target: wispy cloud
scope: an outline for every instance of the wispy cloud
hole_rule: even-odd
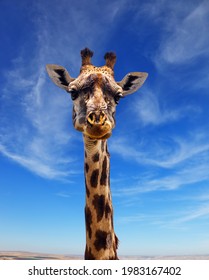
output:
[[[152,90],[145,88],[143,91],[143,93],[133,105],[132,105],[134,109],[135,115],[138,116],[139,123],[140,123],[145,126],[146,125],[159,125],[171,123],[179,120],[185,117],[190,116],[191,113],[199,113],[200,109],[196,106],[193,105],[181,106],[176,107],[172,108],[172,104],[171,104],[163,98],[158,96],[157,92],[153,93]],[[160,101],[158,100],[160,97]],[[168,107],[170,106],[171,108]]]
[[[188,7],[180,7],[187,12],[186,16],[178,18],[172,18],[174,17],[167,18],[168,22],[168,36],[164,38],[157,55],[157,65],[161,66],[160,65],[164,62],[174,64],[190,63],[193,60],[200,57],[202,55],[209,55],[208,45],[209,43],[209,37],[207,34],[207,27],[209,23],[209,6],[208,1],[204,1],[198,5],[194,6],[188,12]]]
[[[172,168],[183,163],[187,160],[191,161],[193,159],[197,159],[197,162],[201,158],[202,160],[207,161],[207,156],[209,152],[209,144],[207,140],[207,133],[203,132],[193,131],[192,135],[188,135],[184,138],[179,136],[174,136],[170,135],[165,139],[156,135],[155,139],[149,138],[145,141],[138,142],[134,145],[130,145],[130,140],[120,137],[119,139],[115,139],[114,142],[111,142],[111,148],[112,152],[116,153],[124,158],[129,160],[133,160],[141,164],[156,166],[164,168]]]
[[[2,116],[0,133],[1,153],[5,156],[21,165],[40,176],[51,179],[66,178],[69,174],[74,173],[72,163],[75,159],[72,155],[68,156],[64,155],[63,148],[67,146],[73,135],[66,128],[66,121],[69,117],[70,113],[67,104],[63,99],[65,97],[60,97],[55,95],[47,96],[47,87],[46,76],[42,65],[38,74],[33,73],[27,74],[27,68],[23,70],[17,67],[12,70],[12,73],[8,72],[8,79],[14,83],[6,85],[4,91],[3,101],[6,106],[2,112]],[[65,166],[71,162],[71,167],[70,169]],[[11,90],[15,86],[15,93]]]
[[[39,14],[33,19],[34,27],[31,31],[36,38],[36,44],[30,52],[33,56],[29,55],[27,45],[27,37],[25,44],[22,45],[22,53],[12,61],[13,65],[12,69],[5,70],[6,83],[3,86],[1,101],[4,106],[2,107],[0,123],[0,152],[5,156],[21,165],[40,176],[51,179],[56,179],[69,178],[70,175],[76,173],[75,166],[76,157],[74,151],[71,147],[78,136],[74,131],[69,129],[71,121],[71,100],[64,91],[61,95],[61,90],[53,85],[46,74],[44,66],[48,63],[55,63],[60,64],[68,68],[72,76],[76,76],[79,72],[80,64],[79,52],[84,47],[99,47],[110,34],[113,23],[122,10],[122,6],[118,6],[118,1],[114,1],[107,3],[104,0],[99,6],[97,1],[92,1],[90,6],[86,1],[73,2],[64,0],[61,5],[55,0],[50,2],[50,7],[47,2],[37,1],[31,9],[35,9],[33,14]],[[97,21],[92,20],[92,15],[100,13],[101,5],[103,5],[103,13],[99,18],[97,15]],[[66,17],[66,10],[69,12]]]
[[[140,222],[140,223],[148,218],[147,217],[147,216],[140,214],[136,215],[128,216],[123,216],[118,218],[117,223],[122,224],[132,223],[136,223]]]
[[[181,207],[174,210],[167,208],[165,212],[164,207],[157,213],[152,213],[148,214],[141,211],[140,215],[136,209],[136,215],[125,215],[118,218],[117,221],[118,224],[129,224],[134,223],[135,226],[139,225],[146,224],[146,226],[153,226],[157,229],[162,228],[165,230],[176,230],[179,232],[184,231],[191,231],[190,227],[193,222],[208,219],[209,215],[209,206],[205,204],[200,204],[190,209],[185,210]]]
[[[65,167],[64,164],[62,170],[59,163],[55,161],[53,165],[51,162],[46,163],[46,161],[34,156],[34,154],[26,154],[20,153],[16,149],[13,153],[8,150],[9,148],[2,145],[0,145],[0,151],[3,155],[11,160],[12,160],[41,177],[49,179],[60,179],[62,180],[66,178],[71,174],[75,172],[71,171],[67,171],[66,165]],[[40,150],[38,153],[41,155]]]
[[[199,206],[195,209],[192,209],[192,210],[185,213],[179,218],[178,218],[172,222],[175,223],[177,223],[175,224],[189,222],[200,218],[204,218],[209,217],[209,206],[208,204],[204,204]]]
[[[58,192],[60,193],[56,193],[56,195],[62,198],[70,198],[71,196],[71,195],[65,192]]]
[[[154,143],[147,143],[146,146],[142,143],[137,146],[129,145],[126,141],[121,139],[112,143],[111,148],[112,152],[116,153],[130,161],[134,161],[140,165],[149,168],[149,172],[141,172],[139,177],[135,174],[130,186],[126,181],[123,188],[123,184],[120,183],[120,191],[117,192],[117,188],[115,189],[114,196],[133,196],[137,194],[161,190],[173,190],[196,183],[201,183],[209,180],[209,175],[208,171],[209,167],[209,144],[207,139],[203,138],[202,132],[198,134],[197,131],[195,136],[184,139],[172,139],[173,143],[171,143],[166,147],[163,142],[158,142],[157,138]],[[160,172],[159,168],[163,171],[166,167],[166,173]],[[157,167],[158,172],[154,172]]]

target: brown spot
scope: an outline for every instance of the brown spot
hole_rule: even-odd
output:
[[[96,188],[98,183],[99,170],[97,169],[93,171],[91,176],[90,181],[91,187]]]
[[[100,181],[100,185],[106,185],[107,183],[107,157],[105,157],[103,162],[102,165],[102,171]]]
[[[105,208],[105,218],[107,219],[110,213],[111,213],[111,209],[109,203],[106,203]]]
[[[90,195],[90,192],[85,178],[85,182],[86,192],[87,197],[91,196]]]
[[[98,194],[94,195],[94,200],[93,198],[92,204],[94,205],[97,215],[97,222],[99,222],[102,218],[104,214],[105,208],[105,199],[104,195],[96,195]]]
[[[85,256],[85,260],[95,260],[95,258],[91,252],[91,248],[88,249],[87,246],[86,244],[85,254],[84,258]]]
[[[85,170],[87,174],[89,170],[89,166],[88,163],[85,163]]]
[[[93,162],[98,162],[99,160],[99,153],[97,153],[99,152],[95,153],[92,157]]]
[[[97,251],[102,250],[100,249],[104,249],[111,248],[112,244],[112,238],[111,233],[107,233],[107,232],[101,230],[97,230],[96,233],[96,239],[94,243],[94,245]]]
[[[86,206],[85,209],[85,218],[86,226],[86,230],[90,239],[91,239],[92,235],[91,225],[92,223],[92,215],[90,210],[89,207]]]

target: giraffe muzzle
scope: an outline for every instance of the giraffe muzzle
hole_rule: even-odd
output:
[[[87,117],[87,124],[89,124],[91,126],[103,126],[105,123],[107,119],[107,118],[104,112],[102,111],[93,111],[95,112],[90,112]]]
[[[106,115],[103,111],[92,111],[87,115],[86,120],[86,125],[84,130],[84,134],[85,134],[91,138],[96,139],[105,139],[109,138],[112,132],[112,127],[111,123],[108,119]]]

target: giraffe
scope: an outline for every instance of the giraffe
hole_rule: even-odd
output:
[[[110,186],[110,163],[109,154],[107,146],[107,139],[112,135],[112,130],[115,126],[115,115],[116,107],[122,97],[131,94],[139,89],[147,78],[148,74],[144,72],[132,72],[126,75],[120,82],[116,82],[114,78],[114,66],[116,61],[116,57],[115,53],[111,52],[106,53],[104,57],[106,62],[104,66],[97,67],[92,64],[91,59],[94,53],[86,47],[81,52],[82,65],[79,74],[77,78],[72,78],[65,68],[61,66],[53,64],[47,64],[46,68],[49,76],[55,84],[69,93],[73,102],[73,111],[72,116],[74,128],[83,133],[84,147],[85,154],[84,167],[86,195],[85,215],[86,237],[85,260],[114,260],[118,259],[117,253],[118,243],[118,239],[114,231],[113,218],[113,210]]]

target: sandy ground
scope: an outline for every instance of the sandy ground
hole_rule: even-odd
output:
[[[17,251],[19,252],[7,251],[0,251],[0,260],[74,260],[82,260],[84,256],[80,255],[67,255],[49,254],[37,253],[27,252],[23,252]],[[120,256],[118,257],[122,260],[126,259],[129,260],[209,260],[209,255],[186,255],[184,256]]]
[[[83,256],[79,255],[67,255],[49,254],[38,253],[28,252],[24,252],[16,251],[18,252],[8,251],[0,251],[0,260],[71,260],[76,259],[74,260],[79,260],[83,259]]]

